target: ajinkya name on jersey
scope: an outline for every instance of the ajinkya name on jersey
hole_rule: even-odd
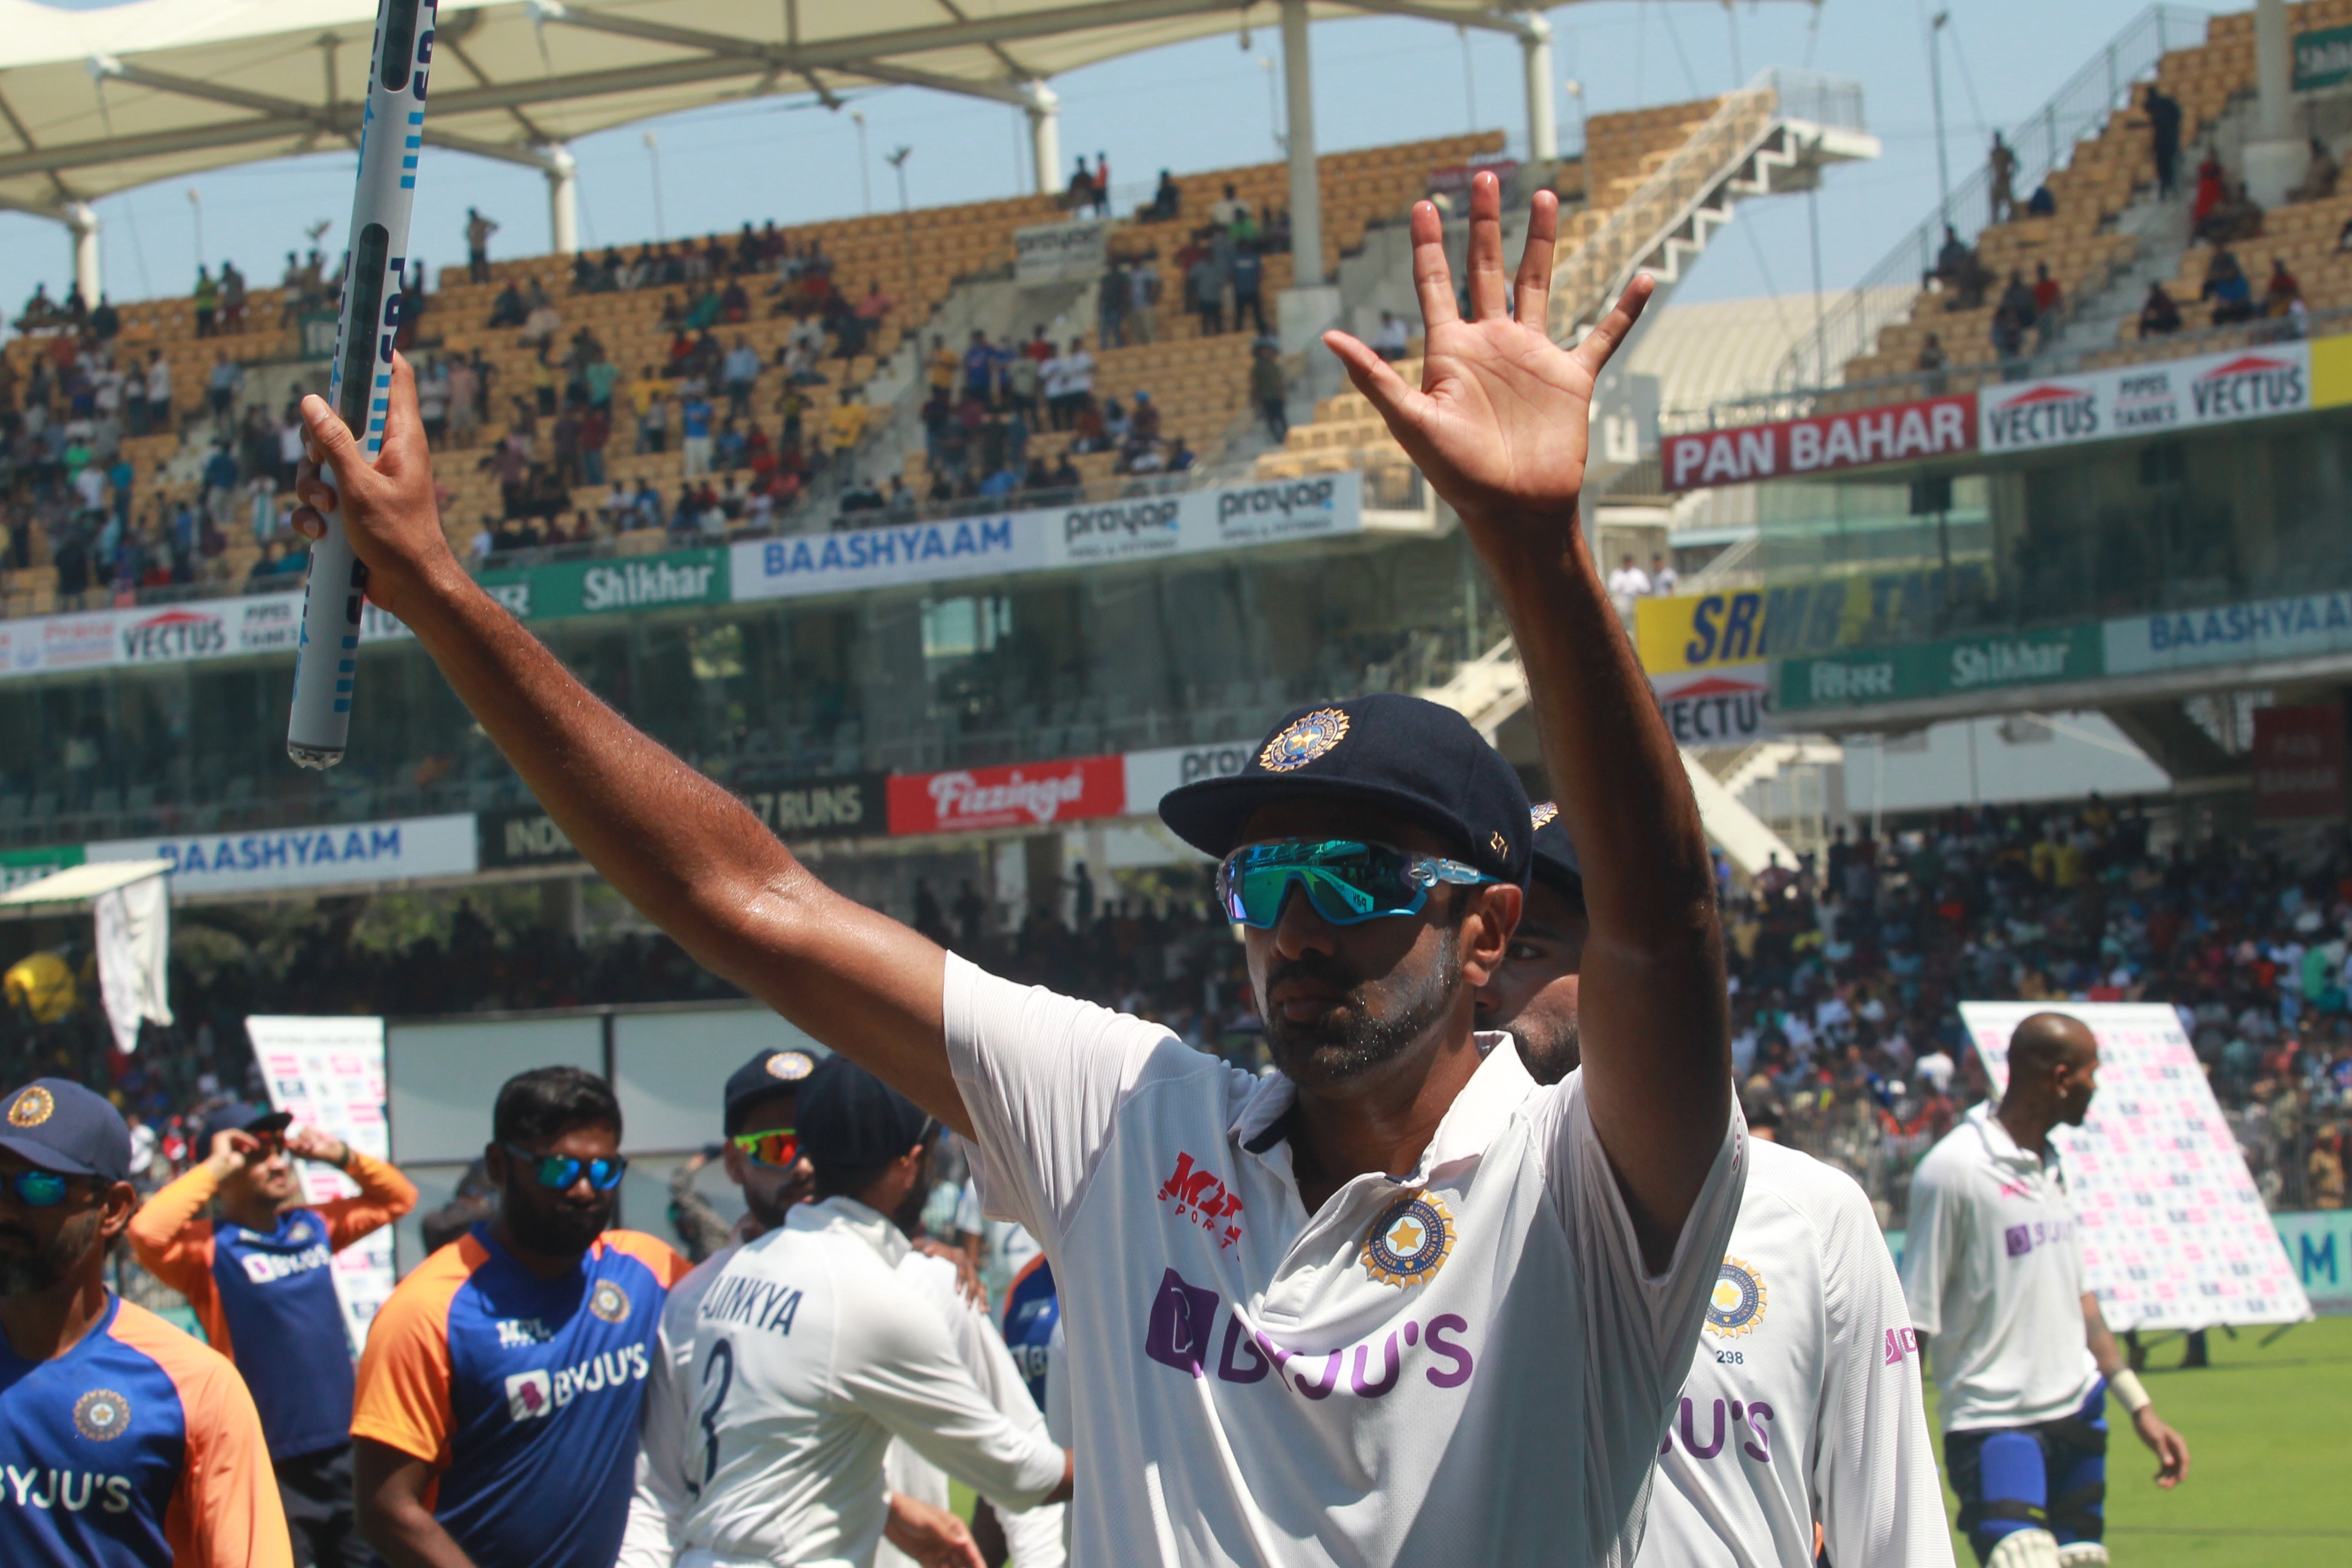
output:
[[[646,1378],[651,1369],[647,1348],[641,1342],[598,1353],[574,1365],[534,1369],[508,1375],[503,1382],[510,1419],[518,1423],[548,1417],[581,1395],[624,1388]],[[619,1322],[629,1311],[625,1292],[615,1283],[607,1279],[595,1285],[588,1310],[607,1322]],[[542,1342],[550,1336],[539,1320],[500,1320],[499,1327],[501,1348],[513,1348]]]

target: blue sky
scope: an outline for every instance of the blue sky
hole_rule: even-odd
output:
[[[1883,160],[1833,169],[1818,198],[1822,280],[1831,290],[1853,282],[1936,205],[1936,151],[1925,40],[1928,0],[1594,0],[1551,9],[1558,77],[1582,80],[1591,113],[1717,93],[1767,65],[1805,66],[1860,79]],[[865,168],[852,116],[782,98],[690,113],[580,141],[583,237],[593,246],[655,237],[655,159],[643,142],[649,127],[659,143],[661,229],[672,236],[773,217],[783,225],[849,215],[898,203],[887,152],[907,143],[908,195],[916,205],[1003,195],[1029,188],[1025,122],[1007,107],[893,88],[855,100],[866,121]],[[1163,165],[1193,170],[1276,157],[1267,62],[1280,59],[1272,8],[1260,5],[1247,50],[1235,31],[1057,78],[1066,154],[1108,150],[1118,184],[1143,181]],[[1507,38],[1401,18],[1366,17],[1315,25],[1318,141],[1328,151],[1499,127],[1523,147],[1525,115],[1518,48]],[[106,285],[121,300],[184,289],[194,277],[198,205],[208,261],[233,256],[257,282],[270,281],[306,226],[326,218],[330,259],[341,248],[354,160],[346,153],[237,167],[100,200]],[[1952,14],[1944,72],[1948,148],[1955,182],[1979,161],[1990,130],[2027,116],[2144,9],[2138,0],[1943,0]],[[464,208],[476,204],[504,225],[495,254],[542,252],[550,243],[544,182],[532,172],[429,149],[421,170],[413,248],[437,265],[460,258]],[[1685,301],[1809,289],[1813,261],[1803,196],[1746,204],[1676,295]],[[64,229],[34,218],[0,213],[0,300],[13,310],[40,279],[59,292],[71,269]],[[1576,140],[1577,105],[1563,93],[1558,102],[1564,142]]]

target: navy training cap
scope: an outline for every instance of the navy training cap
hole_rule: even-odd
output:
[[[293,1121],[290,1111],[271,1111],[250,1103],[232,1102],[215,1109],[205,1117],[197,1133],[194,1155],[199,1161],[210,1155],[218,1134],[224,1131],[240,1131],[256,1134],[284,1131]]]
[[[1580,911],[1584,907],[1584,894],[1580,858],[1554,802],[1546,801],[1531,806],[1533,877],[1570,900]]]
[[[761,1051],[728,1078],[724,1088],[722,1125],[725,1135],[731,1138],[740,1131],[741,1114],[756,1102],[783,1094],[796,1094],[815,1070],[816,1059],[811,1053],[798,1049],[769,1048]]]
[[[838,1172],[853,1172],[883,1165],[905,1156],[926,1134],[932,1119],[912,1101],[843,1056],[834,1055],[818,1063],[800,1086],[797,1112],[802,1147],[815,1166]]]
[[[1240,846],[1249,816],[1263,804],[1303,797],[1353,801],[1392,810],[1445,836],[1457,858],[1500,879],[1524,886],[1528,877],[1531,833],[1527,795],[1514,769],[1458,712],[1433,701],[1398,693],[1377,693],[1294,710],[1277,724],[1239,773],[1195,782],[1165,795],[1158,806],[1162,821],[1186,843],[1219,860]]]
[[[94,1176],[110,1183],[128,1181],[131,1156],[130,1132],[122,1115],[102,1096],[79,1083],[58,1078],[40,1078],[9,1094],[0,1116],[0,1145],[42,1169],[61,1174]]]

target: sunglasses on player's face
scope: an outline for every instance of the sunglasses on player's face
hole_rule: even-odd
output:
[[[619,1186],[628,1165],[627,1158],[618,1155],[584,1161],[578,1158],[553,1153],[541,1153],[508,1144],[507,1152],[523,1163],[539,1185],[557,1192],[566,1191],[584,1176],[596,1192],[609,1192]]]
[[[773,1129],[766,1131],[735,1135],[730,1141],[754,1163],[780,1169],[790,1168],[800,1157],[801,1142],[794,1129]]]
[[[72,1178],[67,1175],[44,1170],[32,1169],[9,1173],[3,1178],[19,1203],[28,1208],[51,1208],[62,1203],[70,1192]]]
[[[1276,927],[1293,885],[1301,888],[1317,915],[1329,924],[1344,927],[1380,918],[1418,913],[1439,883],[1475,886],[1498,880],[1469,865],[1445,858],[1353,839],[1290,839],[1245,846],[1230,855],[1217,870],[1217,895],[1230,919],[1258,930]]]

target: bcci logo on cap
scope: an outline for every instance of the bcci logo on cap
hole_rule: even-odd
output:
[[[1424,1191],[1406,1194],[1386,1208],[1373,1223],[1363,1246],[1363,1265],[1372,1279],[1401,1287],[1413,1285],[1435,1274],[1449,1253],[1454,1240],[1450,1213],[1440,1200]]]
[[[794,1049],[773,1052],[766,1060],[764,1066],[769,1075],[781,1080],[794,1082],[807,1078],[814,1069],[814,1060],[805,1053]]]
[[[73,1425],[80,1435],[94,1441],[106,1441],[120,1436],[130,1426],[130,1404],[124,1396],[113,1391],[100,1388],[85,1393],[75,1404],[72,1413]]]
[[[1547,801],[1533,805],[1530,810],[1530,830],[1540,830],[1558,817],[1558,808],[1555,803]]]
[[[1756,1267],[1738,1258],[1727,1258],[1712,1291],[1706,1315],[1706,1325],[1709,1331],[1730,1338],[1744,1335],[1759,1325],[1767,1305],[1768,1291]]]
[[[618,1285],[609,1281],[598,1282],[590,1298],[589,1307],[593,1315],[605,1322],[617,1324],[626,1320],[630,1312],[630,1304],[627,1295]]]
[[[1267,742],[1258,757],[1259,766],[1268,772],[1286,773],[1302,767],[1329,752],[1349,733],[1349,716],[1340,710],[1328,709],[1313,712],[1291,723]]]
[[[46,1122],[55,1111],[55,1100],[49,1090],[38,1086],[32,1086],[22,1090],[10,1105],[6,1114],[8,1123],[18,1128],[31,1128]]]

